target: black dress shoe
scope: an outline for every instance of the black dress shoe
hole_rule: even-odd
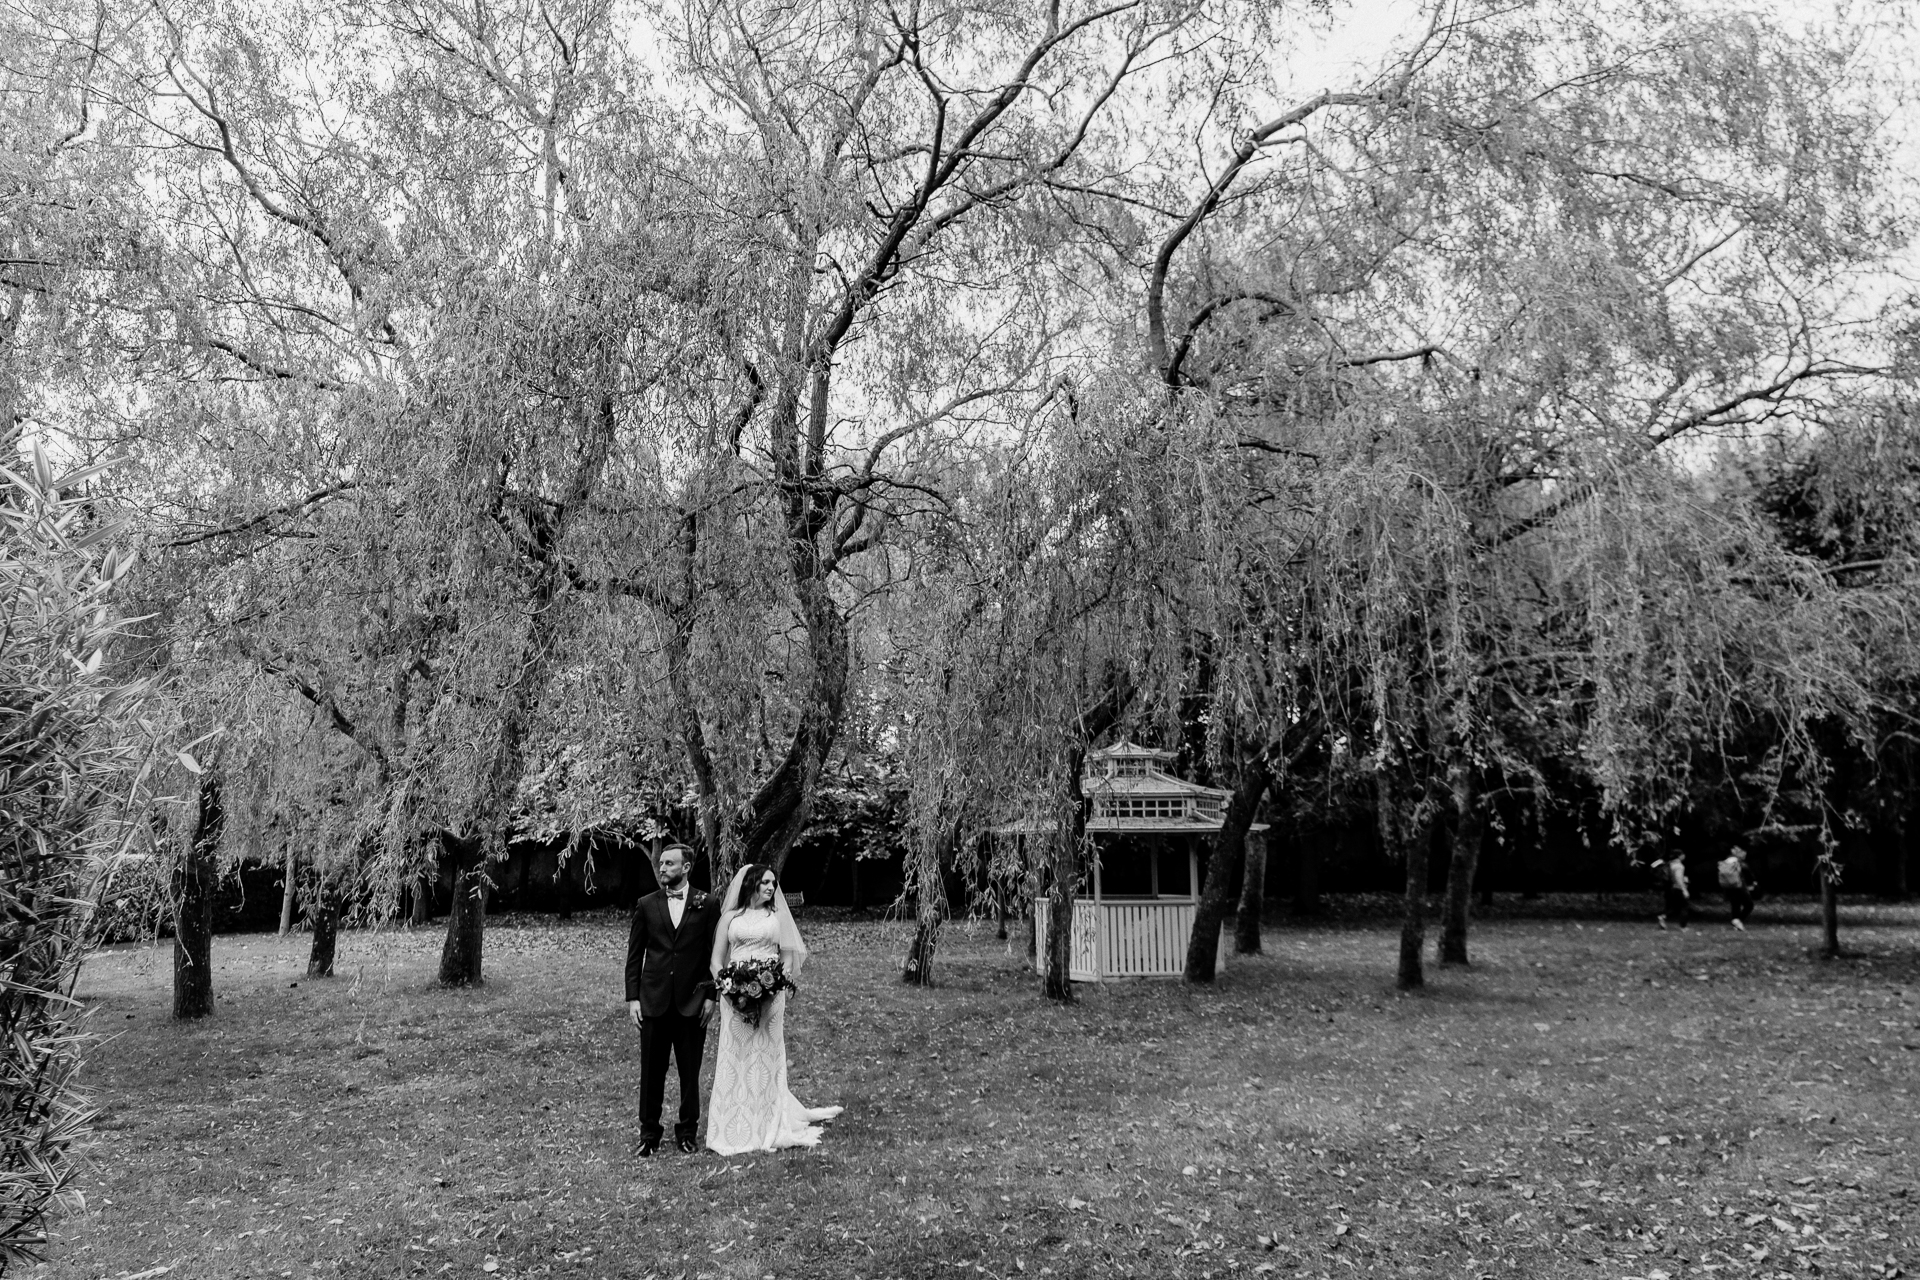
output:
[[[695,1140],[691,1138],[681,1138],[676,1141],[678,1148],[682,1153],[689,1154],[696,1154],[699,1148]]]
[[[657,1141],[643,1141],[639,1144],[637,1153],[640,1158],[652,1158],[658,1150],[659,1145]]]

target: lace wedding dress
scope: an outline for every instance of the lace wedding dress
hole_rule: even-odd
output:
[[[782,992],[762,1012],[757,1026],[749,1026],[726,1000],[720,1001],[720,1030],[706,1141],[708,1147],[723,1156],[818,1144],[822,1132],[818,1123],[840,1115],[842,1107],[807,1108],[789,1091],[784,1029],[787,994]],[[780,958],[779,923],[773,911],[749,909],[731,914],[724,923],[728,961]]]

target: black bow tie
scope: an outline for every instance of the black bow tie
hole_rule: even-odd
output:
[[[666,896],[670,899],[684,899],[687,895],[687,891],[683,889],[676,891],[670,890],[666,892]]]

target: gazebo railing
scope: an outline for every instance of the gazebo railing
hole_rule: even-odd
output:
[[[1104,901],[1098,905],[1103,918],[1102,940],[1106,955],[1105,971],[1115,976],[1180,976],[1184,971],[1185,957],[1194,922],[1196,906],[1192,901]]]
[[[1069,942],[1069,978],[1075,981],[1100,981],[1101,967],[1098,961],[1097,935],[1094,925],[1097,903],[1077,898],[1074,903],[1074,925]],[[1035,938],[1036,951],[1035,962],[1037,968],[1044,968],[1047,945],[1050,903],[1044,898],[1035,902],[1036,919]]]
[[[1075,900],[1068,975],[1074,981],[1098,981],[1108,978],[1141,977],[1179,977],[1183,971],[1197,905],[1191,898],[1167,900]],[[1044,898],[1035,902],[1036,967],[1044,966],[1050,905]],[[1220,958],[1224,960],[1224,930]]]

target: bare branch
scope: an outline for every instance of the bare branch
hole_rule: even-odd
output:
[[[1345,92],[1322,91],[1248,133],[1218,177],[1180,223],[1163,240],[1150,270],[1146,306],[1148,316],[1150,357],[1171,386],[1179,376],[1169,350],[1165,312],[1165,291],[1172,260],[1182,245],[1218,207],[1243,170],[1257,157],[1266,142],[1284,130],[1296,126],[1329,107],[1372,105],[1388,100],[1383,92]]]
[[[184,100],[215,129],[218,145],[192,144],[221,156],[254,203],[268,216],[304,234],[319,245],[347,287],[356,308],[363,304],[366,292],[356,260],[325,225],[311,213],[292,208],[269,190],[240,152],[236,128],[221,105],[217,88],[186,61],[183,38],[171,19],[162,14],[173,40],[173,50],[166,63],[168,74]],[[396,344],[399,338],[389,318],[381,317],[377,327],[382,340]]]
[[[250,531],[278,519],[303,513],[359,486],[356,481],[345,481],[314,492],[305,497],[233,524],[174,539],[165,544],[170,547],[184,547],[196,545],[216,538],[233,536]]]
[[[239,650],[254,661],[262,672],[279,680],[327,716],[332,727],[357,746],[376,767],[383,786],[392,775],[390,758],[384,746],[377,737],[361,727],[340,708],[337,701],[330,693],[314,687],[289,665],[259,652],[248,639],[242,636],[235,641]]]
[[[267,379],[305,382],[319,390],[336,391],[344,389],[345,384],[321,374],[299,372],[267,361],[224,339],[205,337],[202,342],[209,348],[220,351]]]

